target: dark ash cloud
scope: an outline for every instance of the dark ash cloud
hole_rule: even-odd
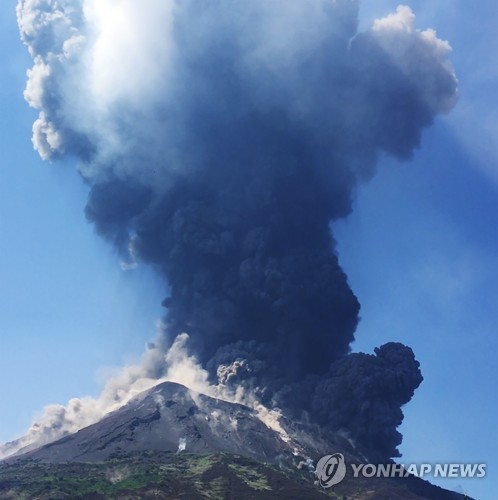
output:
[[[349,353],[358,322],[360,306],[339,264],[329,223],[349,215],[356,185],[374,174],[377,157],[383,152],[406,160],[419,145],[423,129],[431,125],[436,115],[449,111],[456,100],[456,78],[447,58],[451,47],[432,32],[415,30],[413,12],[404,6],[363,33],[357,33],[358,2],[350,0],[320,0],[293,2],[260,0],[160,1],[27,0],[19,2],[18,15],[22,36],[35,60],[25,98],[41,112],[32,136],[35,147],[48,160],[67,153],[81,158],[80,173],[91,189],[85,213],[100,234],[115,244],[129,268],[137,259],[154,265],[172,290],[166,300],[165,335],[168,340],[188,331],[192,349],[216,381],[217,377],[253,388],[268,405],[279,404],[295,414],[306,412],[315,421],[335,429],[347,429],[354,439],[386,456],[395,456],[400,437],[396,430],[402,419],[401,406],[408,402],[423,378],[410,349],[395,343],[380,347],[374,356]]]

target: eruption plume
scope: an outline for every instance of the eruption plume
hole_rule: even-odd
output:
[[[344,430],[366,447],[388,457],[396,455],[401,438],[395,429],[402,421],[401,405],[409,401],[422,378],[411,349],[395,342],[377,349],[375,355],[348,354],[358,322],[359,304],[340,266],[329,223],[350,214],[356,184],[373,176],[377,159],[382,152],[408,160],[437,114],[449,112],[456,100],[457,82],[448,58],[451,48],[431,30],[415,30],[415,18],[409,7],[401,6],[392,14],[376,21],[366,32],[358,32],[358,2],[353,0],[250,0],[143,0],[19,0],[18,19],[22,37],[35,61],[24,96],[30,105],[41,111],[33,127],[33,144],[43,158],[52,161],[67,154],[80,159],[80,174],[91,190],[85,212],[99,234],[116,245],[127,270],[141,260],[154,266],[169,286],[163,332],[153,351],[163,353],[154,363],[157,380],[168,372],[167,349],[173,338],[188,331],[190,347],[206,371],[206,382],[236,393],[239,387],[250,390],[268,407],[278,407],[298,417],[305,412],[313,420],[334,430]]]

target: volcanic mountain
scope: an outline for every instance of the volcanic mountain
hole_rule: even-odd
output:
[[[322,455],[329,451],[332,436],[322,436],[315,426],[298,425],[283,418],[271,428],[262,421],[256,410],[243,405],[203,395],[174,382],[165,382],[140,394],[123,407],[103,418],[100,422],[34,450],[21,450],[16,457],[59,463],[71,461],[95,461],[106,460],[117,452],[154,451],[185,451],[203,454],[222,452],[242,455],[261,462],[278,463],[285,456],[292,457],[299,453],[303,456]],[[334,446],[353,451],[350,442],[340,437]]]
[[[151,488],[160,494],[159,498],[177,498],[180,493],[190,492],[188,498],[211,498],[208,487],[214,480],[223,485],[216,495],[227,498],[322,498],[327,492],[314,484],[313,465],[321,456],[341,450],[348,463],[368,462],[364,453],[345,437],[325,434],[315,426],[290,421],[284,417],[265,424],[265,415],[245,405],[224,401],[198,393],[176,383],[164,382],[140,394],[123,407],[94,424],[57,441],[10,458],[0,465],[0,495],[10,492],[30,498],[60,498],[52,495],[68,493],[73,498],[122,498],[118,483],[132,490],[126,492],[126,498],[148,498]],[[436,487],[425,481],[411,476],[403,479],[367,479],[347,477],[332,490],[346,498],[459,499],[461,495]],[[78,492],[101,492],[103,496],[74,495]],[[123,476],[142,478],[138,483],[126,482]],[[47,485],[46,477],[58,477],[57,482]],[[128,471],[117,481],[114,471]],[[90,490],[82,488],[86,481],[92,484]],[[191,490],[193,481],[198,489]]]

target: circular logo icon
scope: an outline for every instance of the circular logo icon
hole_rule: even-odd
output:
[[[321,458],[317,464],[315,471],[315,475],[316,475],[320,484],[324,488],[328,488],[341,482],[345,478],[346,472],[346,466],[344,456],[340,452],[332,455],[328,455]]]

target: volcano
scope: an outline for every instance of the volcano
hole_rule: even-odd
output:
[[[142,451],[175,452],[185,451],[201,454],[221,452],[241,455],[260,462],[277,463],[285,457],[319,455],[325,454],[334,440],[334,446],[353,452],[351,444],[344,438],[335,439],[320,432],[316,426],[298,424],[282,418],[271,427],[263,422],[262,417],[256,410],[245,405],[229,402],[204,395],[173,382],[164,382],[140,394],[123,407],[110,414],[97,423],[34,450],[21,450],[15,457],[55,463],[79,461],[84,462],[106,460],[120,452],[138,452]]]
[[[0,494],[10,491],[14,484],[16,494],[34,498],[55,498],[51,496],[29,496],[47,476],[57,475],[60,484],[42,485],[48,495],[67,491],[72,495],[76,494],[75,477],[80,482],[99,475],[114,488],[123,478],[115,480],[114,471],[127,470],[126,476],[140,475],[144,471],[159,470],[149,479],[153,484],[141,484],[143,488],[156,488],[159,498],[177,498],[179,493],[191,492],[189,498],[211,498],[205,491],[190,491],[192,481],[209,483],[217,479],[225,484],[221,498],[321,498],[327,493],[316,484],[313,465],[324,455],[340,451],[349,463],[367,463],[367,452],[346,437],[321,430],[315,425],[292,421],[283,416],[277,420],[268,421],[267,416],[248,406],[218,399],[193,391],[178,383],[164,382],[138,395],[123,407],[111,413],[95,424],[34,450],[24,450],[0,464]],[[413,476],[402,478],[352,478],[348,473],[344,481],[333,489],[346,498],[376,498],[457,500],[464,496],[440,488]],[[144,489],[126,493],[126,498],[149,498]],[[254,482],[246,477],[259,477],[262,483]],[[102,498],[122,498],[109,493]],[[155,484],[157,477],[163,477],[162,483]],[[266,485],[261,491],[255,484]],[[197,481],[198,470],[204,471]],[[77,498],[100,498],[83,496]]]

